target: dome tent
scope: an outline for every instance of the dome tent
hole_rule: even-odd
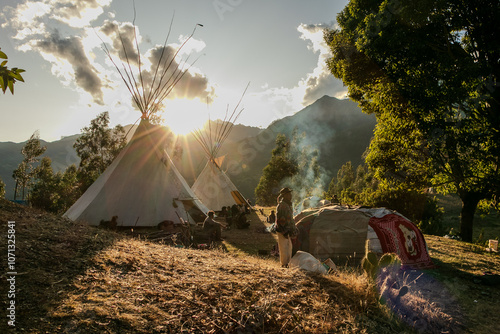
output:
[[[308,252],[320,259],[330,258],[335,261],[360,263],[365,254],[365,245],[368,240],[368,250],[378,254],[389,253],[396,253],[402,261],[402,265],[412,268],[432,268],[433,264],[427,251],[425,240],[420,230],[408,219],[396,212],[383,208],[349,208],[335,205],[306,210],[294,217],[299,233],[294,242],[294,251],[300,250]]]

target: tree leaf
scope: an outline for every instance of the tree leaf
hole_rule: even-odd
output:
[[[14,82],[13,80],[9,80],[8,82],[8,86],[12,94],[14,94]]]
[[[21,75],[13,71],[10,73],[9,74],[12,78],[16,78],[15,79],[20,81],[24,81]]]

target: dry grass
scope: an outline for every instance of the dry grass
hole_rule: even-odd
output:
[[[276,242],[271,234],[265,234],[260,231],[266,226],[260,213],[254,213],[250,216],[252,223],[248,230],[223,230],[224,242],[213,249],[207,250],[174,247],[125,234],[102,230],[74,223],[61,218],[0,201],[0,220],[4,231],[7,220],[16,220],[17,259],[16,302],[17,331],[35,333],[234,333],[408,333],[415,331],[397,319],[405,318],[401,308],[395,308],[388,297],[385,306],[379,303],[375,287],[358,269],[344,267],[331,276],[281,268],[275,257],[257,257],[259,249],[269,250]],[[416,329],[431,331],[457,325],[459,330],[476,332],[495,327],[492,320],[488,328],[469,319],[477,310],[469,310],[465,295],[458,295],[447,282],[455,278],[454,265],[438,257],[436,262],[445,270],[429,271],[436,281],[440,281],[462,307],[465,318],[457,320],[457,313],[440,304],[439,313],[436,307],[441,302],[432,294],[411,292],[398,300],[412,310],[415,320],[411,325]],[[489,296],[479,296],[484,312],[491,314],[495,303],[489,298],[498,298],[498,288],[492,288]],[[440,241],[430,238],[430,245],[435,260]],[[479,273],[483,265],[495,265],[499,263],[480,262],[475,272]],[[6,321],[0,321],[0,332],[5,332]],[[5,296],[6,284],[1,284],[1,295]],[[1,243],[0,252],[5,253],[6,243]],[[468,281],[457,281],[464,285]]]
[[[177,333],[184,332],[235,332],[239,330],[246,333],[299,332],[321,332],[344,327],[348,331],[355,330],[352,324],[344,324],[344,320],[354,313],[363,314],[370,306],[376,308],[373,296],[365,296],[366,289],[335,278],[325,278],[294,271],[284,270],[277,267],[275,262],[249,258],[234,257],[217,250],[205,251],[168,247],[136,240],[121,240],[94,258],[94,265],[83,274],[76,277],[73,284],[74,289],[49,316],[58,323],[55,329],[73,332],[82,331],[98,332],[105,329],[114,332],[156,332]],[[361,299],[367,302],[352,309]]]

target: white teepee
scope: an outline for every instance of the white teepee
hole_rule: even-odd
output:
[[[231,206],[235,204],[248,205],[247,200],[242,195],[224,171],[220,168],[215,159],[209,159],[209,160],[191,188],[196,197],[200,199],[210,210],[219,210],[225,206]]]
[[[237,108],[241,101],[241,99],[230,116],[226,110],[226,116],[224,120],[216,122],[214,128],[209,120],[205,131],[197,130],[193,134],[204,150],[208,160],[204,168],[193,184],[191,188],[196,196],[211,210],[220,210],[225,206],[231,206],[235,204],[248,205],[248,202],[238,190],[234,184],[222,169],[222,157],[217,158],[218,153],[231,131],[237,118],[238,118],[242,111],[237,112]]]
[[[116,64],[105,44],[105,51],[115,66],[131,94],[134,102],[141,113],[141,120],[131,140],[113,162],[74,204],[64,215],[73,220],[85,221],[92,225],[98,225],[101,220],[110,220],[116,215],[118,226],[155,226],[167,219],[174,222],[187,221],[203,221],[208,210],[195,196],[163,148],[164,139],[167,134],[165,128],[149,123],[150,117],[155,115],[164,100],[187,71],[175,60],[180,50],[194,34],[194,31],[173,55],[167,55],[166,40],[157,64],[152,64],[150,81],[146,82],[137,39],[135,40],[137,59],[129,59],[121,33],[119,36],[123,46],[120,52],[123,56],[121,69]],[[138,73],[133,72],[132,68],[138,68]],[[135,67],[131,64],[139,64]]]
[[[64,215],[75,221],[79,220],[87,222],[91,225],[98,225],[101,220],[109,220],[114,216],[118,216],[118,226],[155,226],[165,220],[179,222],[181,218],[186,221],[202,221],[208,210],[195,196],[173,163],[165,150],[160,147],[163,138],[166,134],[164,128],[150,124],[147,120],[142,119],[131,140],[109,167],[104,172],[74,204]]]

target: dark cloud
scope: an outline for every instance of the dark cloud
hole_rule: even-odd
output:
[[[208,98],[208,103],[212,103],[213,91],[209,90],[208,79],[204,76],[198,73],[192,73],[187,71],[177,83],[174,90],[168,96],[169,99],[180,98],[185,98],[190,99],[199,98],[204,101]],[[161,64],[158,72],[161,73],[170,65],[163,79],[163,83],[174,75],[174,71],[178,69],[176,73],[185,70],[189,67],[189,64],[185,64],[184,67],[180,67],[176,59],[172,60],[177,49],[171,46],[158,46],[151,50],[149,60],[153,65],[151,70],[147,72],[143,72],[143,76],[147,79],[149,83],[152,82],[156,65],[161,59]]]
[[[313,33],[324,30],[325,29],[331,29],[335,26],[334,25],[333,23],[325,24],[327,23],[321,23],[317,24],[301,24],[301,25],[304,29],[305,30]]]
[[[73,69],[76,84],[87,92],[91,94],[95,103],[103,105],[102,81],[99,77],[99,73],[91,64],[84,51],[84,48],[80,38],[76,36],[61,38],[58,32],[56,31],[46,38],[35,43],[35,48],[44,53],[51,54],[58,58],[63,59],[70,63]]]
[[[176,79],[179,74],[189,68],[189,63],[184,64],[179,64],[179,57],[174,59],[178,46],[166,45],[168,46],[156,46],[144,53],[148,57],[147,61],[151,64],[151,68],[145,68],[145,56],[138,53],[136,42],[136,38],[140,38],[139,32],[134,30],[134,26],[130,23],[119,23],[115,21],[106,21],[99,30],[113,41],[109,51],[112,56],[117,54],[120,62],[115,62],[121,71],[123,71],[121,63],[133,65],[134,77],[138,84],[144,86],[146,92],[157,89],[159,87],[169,87]],[[207,78],[203,75],[186,71],[178,82],[165,98],[169,99],[180,98],[185,98],[190,99],[199,98],[204,101],[207,99],[210,104],[214,94],[213,89],[209,88],[208,82]],[[141,61],[141,77],[134,70],[139,64],[140,57],[143,57]],[[156,72],[156,66],[160,63],[161,64]],[[127,71],[130,71],[127,65],[126,67]]]
[[[100,30],[107,36],[111,38],[112,42],[112,49],[109,51],[114,54],[118,54],[119,59],[123,62],[127,63],[127,59],[131,65],[139,65],[139,56],[135,42],[136,31],[131,23],[124,23],[120,24],[115,21],[106,21]]]

